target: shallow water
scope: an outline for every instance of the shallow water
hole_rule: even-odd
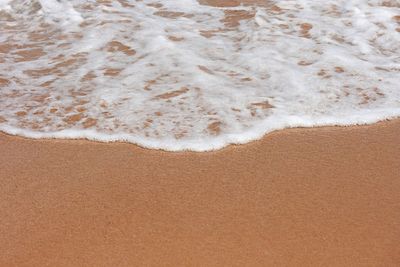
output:
[[[169,0],[157,1],[99,0],[95,1],[15,0],[0,0],[0,131],[31,137],[85,138],[104,141],[128,141],[145,147],[172,150],[190,150],[201,151],[218,149],[232,143],[246,143],[274,130],[298,126],[345,125],[370,123],[400,115],[400,5],[398,1],[356,0],[242,1],[230,1],[239,4],[221,8],[222,1]]]

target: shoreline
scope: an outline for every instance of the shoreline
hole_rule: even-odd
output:
[[[148,143],[154,145],[148,145],[148,146],[140,144],[137,142],[126,140],[121,140],[123,137],[116,135],[111,135],[107,138],[102,138],[96,139],[92,137],[75,137],[73,133],[69,131],[50,133],[45,133],[23,130],[11,127],[12,130],[7,131],[0,129],[0,135],[4,135],[22,138],[32,140],[49,140],[82,141],[86,141],[98,143],[112,144],[117,143],[132,145],[144,149],[167,152],[178,153],[185,153],[189,152],[200,153],[204,153],[215,152],[226,149],[232,146],[240,146],[250,144],[261,140],[268,137],[269,135],[281,132],[312,129],[311,130],[329,128],[333,129],[338,128],[367,127],[376,124],[386,123],[388,122],[400,120],[400,116],[391,116],[391,117],[370,122],[350,124],[330,124],[310,126],[290,126],[273,130],[264,134],[260,137],[240,142],[234,142],[222,145],[214,149],[209,149],[203,150],[194,148],[172,149],[173,145],[172,144],[171,149],[163,148],[166,146],[161,144],[161,148],[154,144],[154,140]],[[95,134],[99,136],[105,136],[107,135],[97,133]],[[20,134],[23,132],[29,132],[26,134]],[[88,135],[94,135],[90,131]],[[129,135],[127,135],[125,139],[129,139]],[[65,135],[70,135],[67,137],[63,136]]]
[[[400,266],[400,114],[397,90],[398,71],[393,64],[396,58],[396,31],[400,33],[400,17],[392,0],[368,4],[356,0],[343,9],[339,0],[327,5],[304,1],[283,3],[264,0],[198,0],[201,6],[194,2],[150,1],[97,1],[34,1],[30,4],[14,5],[4,12],[4,23],[0,27],[3,42],[0,46],[0,88],[0,266],[72,266]],[[100,141],[71,137],[84,136],[106,139],[112,137],[97,133],[95,129],[111,129],[115,132],[139,133],[155,139],[144,139],[130,135],[117,135],[132,141]],[[27,129],[60,129],[56,138],[34,138],[46,135],[6,126],[6,122]],[[333,123],[360,122],[365,125],[332,126]],[[176,138],[188,136],[194,141],[175,143]],[[4,133],[1,129],[20,134],[32,134],[33,138]],[[211,151],[182,151],[183,146]],[[236,129],[250,128],[254,131],[235,134]],[[170,142],[153,140],[170,135]],[[176,148],[181,151],[166,151],[161,148]],[[234,140],[244,144],[225,144]],[[376,122],[378,118],[393,118]]]
[[[217,151],[201,153],[193,152],[168,152],[141,148],[133,144],[54,139],[50,140],[29,139],[0,133],[0,242],[3,252],[0,258],[0,266],[41,266],[46,265],[69,266],[131,266],[136,264],[153,265],[203,265],[212,266],[232,264],[267,265],[307,265],[358,266],[365,265],[382,266],[395,265],[400,262],[400,248],[397,243],[400,237],[400,165],[400,119],[363,126],[302,128],[288,129],[270,133],[260,140],[243,145],[232,145]]]

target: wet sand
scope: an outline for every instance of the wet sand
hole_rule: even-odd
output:
[[[269,134],[262,140],[209,153],[170,153],[144,149],[131,144],[117,143],[110,144],[79,140],[33,140],[0,134],[0,266],[231,266],[399,266],[400,259],[400,119],[368,126],[348,127],[329,127],[314,129],[290,129]]]
[[[216,152],[198,153],[173,153],[144,149],[131,144],[117,143],[99,143],[81,140],[32,140],[0,133],[0,266],[259,266],[400,266],[400,119],[368,126],[350,127],[329,127],[314,129],[292,129],[272,133],[258,141],[239,146],[232,146]],[[217,6],[236,6],[240,4],[271,4],[267,1],[251,0],[202,0],[201,3]],[[241,19],[241,13],[227,18],[226,23],[234,25]]]

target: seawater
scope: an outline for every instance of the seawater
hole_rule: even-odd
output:
[[[396,0],[350,0],[244,1],[242,5],[228,7],[212,6],[192,0],[95,1],[71,0],[0,0],[0,131],[35,138],[83,138],[102,141],[127,141],[144,147],[174,151],[185,150],[203,151],[219,149],[230,144],[242,144],[260,138],[271,131],[291,127],[309,127],[327,125],[348,125],[372,123],[400,115],[400,2]]]

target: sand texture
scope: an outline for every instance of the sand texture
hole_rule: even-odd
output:
[[[131,144],[118,143],[110,144],[75,140],[32,140],[0,134],[0,266],[398,266],[400,262],[400,146],[400,120],[395,120],[374,125],[342,128],[294,129],[272,133],[261,140],[240,146],[231,146],[220,151],[207,153],[171,153],[143,149]]]
[[[219,151],[202,153],[186,152],[173,153],[146,149],[128,143],[100,143],[82,140],[34,140],[0,133],[0,267],[49,266],[317,266],[400,266],[400,119],[365,126],[291,129],[270,133],[261,140],[238,146],[230,146]],[[201,0],[202,4],[214,6],[266,5],[274,12],[282,11],[270,1],[256,0]],[[249,14],[238,12],[226,12],[226,27],[235,27]],[[81,64],[79,57],[72,61],[64,61],[57,66],[67,73],[77,64]],[[133,55],[136,51],[125,48],[114,42],[110,50]],[[40,50],[33,50],[39,54],[21,53],[21,60],[29,61],[40,55]],[[47,108],[44,95],[33,96],[41,107]],[[299,25],[305,38],[309,38],[310,25]],[[58,73],[59,69],[51,69],[33,73],[39,76],[51,72]],[[96,125],[97,119],[85,120],[86,128]],[[81,116],[67,117],[67,113],[60,113],[67,120],[80,120]],[[105,74],[112,76],[118,71],[106,70]],[[10,82],[2,77],[0,84],[4,86]],[[12,46],[2,47],[4,56]],[[393,1],[385,1],[384,5],[395,5]],[[24,117],[27,113],[23,111],[16,116]],[[298,62],[306,67],[308,62]]]

